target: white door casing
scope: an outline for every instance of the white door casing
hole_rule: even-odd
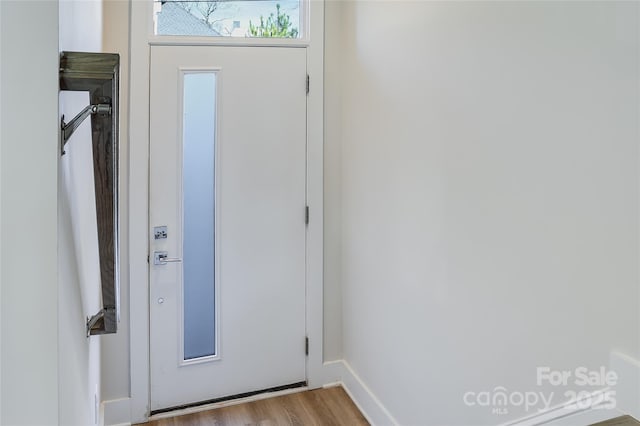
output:
[[[123,278],[124,290],[129,296],[129,349],[121,348],[129,355],[130,397],[105,406],[105,416],[119,415],[123,422],[142,423],[148,421],[150,409],[149,313],[149,293],[150,289],[148,261],[149,245],[149,122],[150,97],[149,88],[150,51],[152,45],[233,45],[227,38],[220,40],[202,40],[183,37],[179,39],[153,36],[153,4],[152,0],[138,1],[129,0],[130,21],[130,91],[129,126],[127,148],[121,151],[121,162],[128,165],[128,173],[122,182],[130,193],[123,198],[123,209],[128,220],[126,246],[129,274]],[[314,388],[339,381],[341,377],[335,362],[324,363],[323,355],[323,148],[324,0],[309,0],[308,31],[302,40],[251,39],[241,40],[236,45],[305,47],[307,51],[307,69],[312,81],[307,99],[307,199],[311,219],[307,226],[306,281],[306,321],[309,340],[309,354],[307,358],[307,379],[309,387]]]
[[[152,46],[151,54],[150,97],[150,227],[164,225],[168,226],[168,239],[155,240],[150,229],[150,353],[151,411],[305,381],[305,228],[304,215],[306,200],[306,48],[296,47]],[[167,251],[170,257],[182,258],[182,187],[181,183],[182,109],[182,76],[194,72],[215,72],[217,92],[215,182],[216,232],[215,263],[218,343],[216,356],[209,359],[183,362],[181,329],[182,263],[153,266],[153,251]]]

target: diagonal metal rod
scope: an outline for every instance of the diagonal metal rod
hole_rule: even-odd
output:
[[[64,123],[64,116],[62,122],[62,127],[63,147],[74,132],[82,123],[88,116],[96,113],[108,115],[111,114],[111,106],[108,104],[97,104],[95,105],[88,105],[68,123]]]

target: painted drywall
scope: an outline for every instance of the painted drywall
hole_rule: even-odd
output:
[[[120,318],[118,333],[103,336],[101,351],[102,368],[101,370],[102,396],[103,401],[130,397],[129,382],[130,363],[129,358],[129,294],[128,229],[128,174],[129,170],[128,155],[129,147],[128,143],[129,63],[129,2],[120,0],[103,0],[102,34],[103,52],[120,53],[120,112],[119,116],[120,132],[120,164],[119,221],[121,237],[120,252]]]
[[[93,173],[93,164],[90,120],[86,120],[69,140],[65,148],[66,154],[59,159],[59,219],[58,223],[59,239],[59,300],[60,316],[59,320],[60,424],[69,425],[95,425],[99,419],[98,409],[101,398],[101,336],[86,337],[86,319],[101,310],[100,280]],[[102,5],[100,1],[78,1],[60,1],[60,28],[59,37],[60,51],[77,51],[100,52],[102,48]],[[60,114],[64,114],[67,121],[71,119],[89,103],[89,92],[60,92]]]
[[[1,236],[2,216],[2,209],[0,208],[0,309],[2,305],[2,240]],[[2,387],[1,383],[2,371],[2,339],[0,335],[0,421],[2,418]],[[2,55],[0,55],[0,100],[3,99],[2,80],[2,71],[3,67],[1,66],[3,59]],[[2,149],[0,148],[0,189],[2,186]],[[2,112],[3,102],[0,101],[0,130],[2,127],[2,122],[3,116]],[[2,32],[0,29],[0,47],[2,47]],[[0,6],[0,23],[2,23],[2,9]],[[0,313],[0,330],[2,330],[2,316]],[[2,143],[2,132],[0,132],[0,146]],[[0,206],[2,202],[0,196]]]
[[[576,367],[607,367],[612,349],[639,358],[638,218],[639,8],[638,3],[594,2],[445,2],[359,1],[342,3],[341,17],[343,58],[341,76],[341,128],[341,218],[344,357],[400,424],[497,424],[526,415],[525,407],[509,404],[502,416],[477,403],[478,393],[504,387],[506,392],[554,392],[553,403],[563,402],[565,388],[537,384],[536,367],[575,372]],[[474,406],[465,406],[464,395],[472,391]]]
[[[58,71],[58,1],[0,1],[0,61],[1,111],[0,144],[1,171],[0,206],[0,238],[3,250],[0,257],[1,307],[1,410],[0,425],[52,425],[58,423],[58,336],[57,331],[58,309],[57,220],[58,96],[57,91]]]
[[[632,358],[624,354],[613,352],[611,355],[610,369],[616,372],[618,379],[614,388],[616,400],[616,406],[619,410],[640,420],[640,360]]]
[[[326,83],[324,97],[324,265],[324,361],[342,359],[342,314],[341,263],[342,259],[341,222],[341,193],[340,189],[341,175],[341,125],[342,109],[340,94],[342,89],[341,80],[342,31],[341,18],[342,5],[336,1],[325,2],[324,78]]]

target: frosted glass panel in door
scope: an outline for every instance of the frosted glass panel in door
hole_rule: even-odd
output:
[[[215,273],[215,160],[216,76],[215,72],[196,72],[183,74],[183,227],[183,260],[184,264],[183,314],[184,360],[216,355]]]

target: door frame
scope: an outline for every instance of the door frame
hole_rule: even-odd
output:
[[[309,351],[306,363],[307,382],[310,388],[316,388],[339,379],[324,365],[323,356],[323,168],[324,87],[324,0],[308,0],[304,38],[294,40],[280,39],[230,39],[214,40],[198,37],[185,42],[184,38],[153,36],[152,0],[130,0],[130,68],[129,131],[129,230],[130,336],[129,349],[130,361],[131,423],[147,421],[150,412],[149,295],[148,243],[149,223],[149,88],[150,48],[152,44],[242,45],[261,46],[292,46],[307,48],[307,71],[310,77],[310,85],[307,100],[307,147],[306,188],[310,219],[306,231],[305,272],[306,303],[305,310],[307,336],[309,340]]]

